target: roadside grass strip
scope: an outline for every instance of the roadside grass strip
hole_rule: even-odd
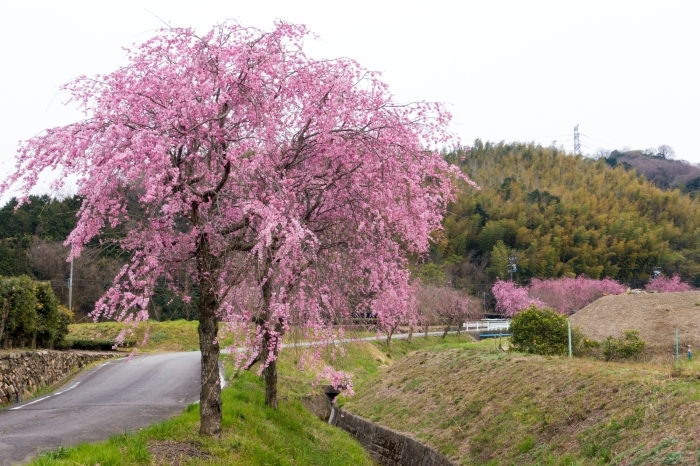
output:
[[[306,411],[299,401],[287,401],[280,404],[279,411],[264,407],[264,384],[255,374],[246,372],[232,380],[222,393],[223,403],[223,430],[220,440],[198,436],[199,420],[199,405],[189,405],[182,414],[134,433],[115,436],[103,443],[85,444],[44,453],[29,464],[35,466],[87,464],[105,466],[165,464],[210,465],[353,465],[372,465],[365,450],[345,433],[322,422]],[[183,453],[178,457],[167,456],[170,450]]]

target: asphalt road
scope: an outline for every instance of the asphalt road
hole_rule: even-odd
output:
[[[12,465],[25,462],[39,452],[84,442],[103,440],[118,433],[136,430],[179,413],[189,404],[198,400],[200,389],[200,352],[188,352],[138,356],[131,359],[111,360],[75,378],[53,393],[0,410],[0,466]]]

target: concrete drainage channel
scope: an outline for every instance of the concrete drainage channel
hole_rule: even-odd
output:
[[[337,407],[332,401],[338,393],[330,387],[324,387],[324,394],[315,395],[304,400],[306,408],[324,421],[346,431],[356,438],[370,454],[372,459],[382,465],[389,466],[457,466],[441,454],[412,438],[406,435],[378,425],[368,420]]]

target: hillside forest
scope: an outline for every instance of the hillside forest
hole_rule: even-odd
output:
[[[108,289],[114,277],[128,258],[112,239],[121,238],[129,225],[112,230],[99,241],[94,241],[83,249],[82,255],[73,262],[72,302],[69,302],[69,282],[71,274],[71,264],[66,261],[70,249],[62,244],[76,225],[76,217],[81,205],[80,197],[74,196],[58,199],[43,195],[29,197],[29,201],[16,210],[17,202],[14,198],[0,209],[0,276],[13,277],[26,276],[36,281],[50,283],[59,302],[67,308],[71,307],[77,322],[90,320],[88,314],[93,310],[95,301]],[[190,290],[195,302],[184,303],[168,289],[164,282],[155,291],[151,306],[152,317],[157,320],[196,319],[196,289]],[[188,286],[185,282],[174,286]]]
[[[472,146],[443,154],[446,159],[456,165],[482,188],[479,192],[464,185],[444,219],[444,232],[437,233],[429,258],[414,258],[413,272],[425,284],[465,290],[481,299],[493,310],[495,303],[488,297],[497,278],[510,279],[509,260],[517,265],[512,280],[521,285],[529,285],[533,279],[585,276],[596,279],[611,278],[635,289],[647,284],[654,269],[669,277],[678,274],[682,280],[700,287],[700,202],[695,197],[695,173],[687,163],[667,160],[639,151],[612,154],[596,159],[572,155],[559,148],[526,143],[483,142],[477,139]],[[49,282],[60,302],[68,307],[68,284],[71,264],[65,261],[69,250],[62,243],[73,228],[81,200],[75,196],[57,199],[42,195],[30,197],[30,202],[15,210],[17,202],[13,199],[0,209],[0,276],[28,276],[35,280]],[[109,239],[120,237],[127,225],[90,245],[74,263],[72,307],[78,321],[84,320],[127,258]],[[188,286],[195,299],[187,304],[175,298],[165,284],[155,293],[150,317],[160,320],[196,318],[196,288],[186,283],[177,283],[178,287]],[[681,177],[678,164],[687,168]]]
[[[529,284],[532,279],[584,276],[596,279],[611,278],[634,288],[644,286],[656,267],[665,276],[680,275],[682,280],[696,286],[700,284],[700,203],[690,195],[677,188],[663,189],[654,185],[636,171],[621,164],[613,167],[606,158],[596,159],[570,155],[558,148],[522,143],[493,143],[476,140],[472,147],[445,154],[449,161],[460,166],[483,189],[476,193],[462,192],[444,220],[445,234],[436,242],[432,252],[431,265],[423,265],[421,274],[439,280],[443,278],[453,286],[474,292],[489,290],[497,277],[509,278],[509,258],[514,258],[517,271],[512,278],[519,284]]]

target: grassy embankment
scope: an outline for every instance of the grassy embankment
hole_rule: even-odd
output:
[[[140,323],[127,338],[136,342],[139,351],[152,352],[181,351],[193,351],[199,349],[198,335],[197,331],[198,321],[177,320],[164,322],[150,321]],[[101,323],[73,324],[69,326],[69,333],[66,339],[70,341],[79,340],[92,340],[113,341],[126,326],[117,322],[99,322]],[[149,338],[146,345],[141,346],[146,330],[148,330]]]
[[[199,350],[199,343],[197,330],[199,322],[182,320],[157,322],[149,320],[138,324],[126,338],[134,342],[139,352],[156,352],[189,351]],[[68,341],[103,341],[107,343],[106,348],[112,347],[114,340],[124,328],[128,328],[125,324],[117,322],[102,322],[98,323],[89,323],[73,324],[69,326]],[[221,325],[219,335],[219,340],[222,348],[231,344],[232,338]],[[371,336],[376,334],[368,331],[356,331],[347,333],[349,337],[358,337]],[[288,343],[305,339],[303,335],[284,335],[283,342]],[[149,337],[145,346],[141,344],[147,329]],[[130,347],[121,349],[130,351]]]
[[[189,406],[182,415],[132,434],[120,435],[99,444],[86,444],[45,454],[30,464],[35,465],[130,465],[179,464],[175,459],[180,454],[184,455],[188,465],[364,465],[373,465],[363,449],[347,434],[316,419],[301,406],[301,397],[312,392],[313,366],[323,363],[310,364],[306,372],[298,372],[296,365],[310,349],[288,348],[283,351],[279,368],[280,409],[276,411],[264,407],[264,385],[254,373],[247,373],[231,378],[223,392],[223,436],[218,440],[198,437],[198,406]],[[346,347],[346,357],[336,361],[338,368],[352,372],[359,381],[375,376],[381,368],[401,359],[414,349],[448,344],[456,338],[448,338],[446,343],[436,337],[425,340],[419,338],[410,343],[395,341],[390,349],[380,342],[360,342]],[[107,326],[83,330],[105,334]],[[156,331],[167,331],[167,327],[151,327],[151,335]],[[165,338],[159,342],[167,348],[172,347]],[[155,344],[152,350],[164,349]],[[89,324],[97,326],[106,324]]]
[[[346,403],[348,409],[384,425],[413,434],[462,465],[594,465],[605,464],[628,465],[700,465],[700,363],[681,361],[678,366],[661,365],[638,362],[607,362],[585,358],[545,357],[498,352],[487,342],[448,348],[429,348],[413,353],[357,387],[358,395]]]
[[[357,397],[341,401],[348,409],[384,425],[412,434],[463,465],[667,465],[700,464],[700,363],[683,361],[677,366],[637,362],[605,362],[586,358],[542,357],[495,351],[493,342],[471,343],[454,338],[424,340],[418,336],[411,345],[396,340],[389,352],[383,343],[363,343],[347,347],[347,356],[336,363],[336,367],[355,374]],[[280,445],[281,455],[274,461],[252,456],[240,461],[222,445],[244,438],[257,445],[269,445],[269,439],[254,437],[258,431],[274,427],[280,433],[281,445],[289,444],[286,435],[313,439],[324,444],[324,434],[295,432],[283,424],[295,420],[306,429],[318,424],[299,407],[298,399],[309,391],[312,372],[298,373],[293,365],[302,359],[304,350],[293,348],[284,351],[280,367],[281,411],[277,414],[262,407],[262,385],[251,373],[231,382],[224,407],[229,420],[235,418],[244,405],[251,411],[240,426],[228,420],[224,440],[210,444],[196,436],[196,410],[170,422],[184,422],[188,427],[164,435],[169,427],[155,427],[135,436],[110,441],[117,444],[138,437],[142,445],[153,445],[158,439],[173,437],[176,441],[200,445],[206,452],[219,452],[215,459],[192,464],[315,464],[306,459],[302,461]],[[344,464],[335,459],[325,464]],[[244,397],[252,397],[250,402],[242,403]],[[324,464],[319,453],[317,464]]]

